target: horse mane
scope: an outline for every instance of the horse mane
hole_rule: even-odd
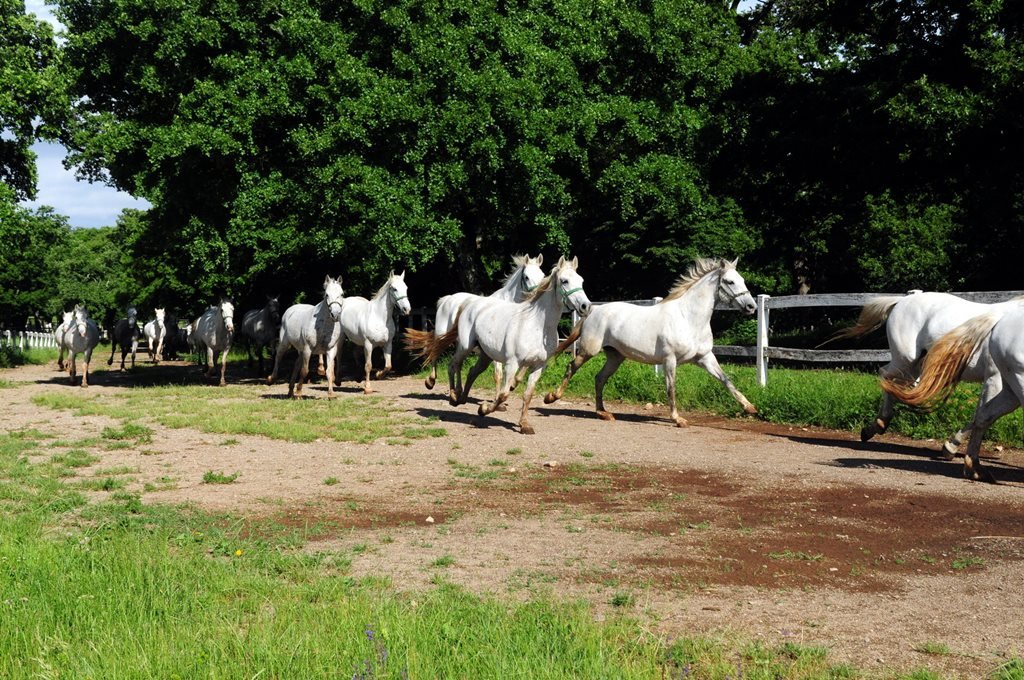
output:
[[[387,290],[390,286],[394,274],[392,273],[388,278],[384,284],[373,294],[372,300],[377,300],[386,294]]]
[[[724,259],[708,258],[697,258],[688,268],[686,273],[681,276],[670,291],[658,304],[663,304],[681,297],[704,277],[720,269],[735,269],[735,263]]]

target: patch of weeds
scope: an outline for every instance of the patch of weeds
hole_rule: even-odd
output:
[[[710,528],[711,524],[710,520],[705,520],[698,523],[690,523],[686,525],[688,529],[701,530]],[[822,555],[818,555],[811,559],[822,559]]]
[[[927,555],[923,555],[919,558],[927,564],[932,565],[936,564],[937,559]]]
[[[241,473],[237,472],[230,475],[227,475],[221,472],[208,471],[204,473],[202,480],[205,484],[230,484],[237,480]]]
[[[229,438],[224,440],[219,444],[222,446],[232,446],[240,443],[238,439],[233,438]]]
[[[339,482],[338,478],[333,476],[324,479],[323,482],[324,485],[331,486],[338,484]]]
[[[367,552],[369,547],[366,543],[361,543],[353,546],[351,550],[355,554],[361,554]]]
[[[132,440],[136,443],[152,443],[152,430],[145,426],[135,423],[129,422],[124,424],[121,428],[107,427],[101,432],[101,437],[108,440],[123,441]]]
[[[389,535],[385,535],[380,538],[380,542],[385,545],[394,543],[394,539],[393,536]]]
[[[815,561],[819,561],[823,559],[824,555],[820,553],[812,554],[801,551],[792,551],[787,549],[781,552],[774,552],[768,553],[768,556],[773,559],[780,560],[792,560]]]
[[[514,447],[507,450],[505,451],[506,455],[510,455],[510,456],[522,454],[522,448],[518,447]]]
[[[145,482],[143,489],[146,492],[172,490],[177,488],[176,480],[174,477],[162,476],[153,482]]]
[[[100,460],[100,458],[83,449],[72,449],[60,454],[54,454],[51,458],[52,462],[73,468],[86,467]]]
[[[584,458],[590,458],[594,457],[594,453],[590,451],[580,451],[579,455]]]
[[[77,488],[92,491],[112,491],[124,488],[127,484],[126,480],[110,477],[105,477],[101,479],[95,479],[83,480],[77,483]]]
[[[95,474],[98,476],[102,475],[115,476],[130,474],[135,474],[140,472],[139,467],[125,466],[119,466],[97,470]]]
[[[479,481],[487,481],[495,479],[500,475],[499,471],[495,470],[482,470],[476,466],[462,463],[454,459],[448,459],[448,464],[453,468],[455,477],[471,479]]]
[[[353,512],[357,512],[360,508],[359,504],[355,501],[350,500],[345,503],[346,509]]]
[[[629,592],[622,591],[614,594],[609,603],[614,607],[619,608],[628,608],[633,606],[635,601],[634,595]]]
[[[991,675],[991,680],[1024,680],[1024,659],[1014,658],[996,668]]]
[[[436,559],[432,562],[430,566],[435,567],[447,568],[455,563],[454,557],[449,554],[446,554]]]
[[[487,464],[488,466],[497,467],[507,467],[509,462],[499,459],[491,459]]]
[[[925,654],[940,656],[948,656],[953,653],[946,643],[939,642],[924,642],[914,646],[914,651]]]
[[[982,566],[986,563],[983,558],[971,556],[963,556],[957,558],[952,561],[951,565],[954,570],[962,570],[971,567],[978,567]]]
[[[942,677],[936,673],[927,669],[917,669],[905,675],[898,676],[898,680],[942,680]]]
[[[778,650],[779,655],[787,657],[799,661],[822,660],[828,655],[828,648],[821,646],[805,646],[790,642],[785,642]]]

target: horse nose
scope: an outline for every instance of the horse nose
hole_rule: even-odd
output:
[[[583,315],[588,314],[591,306],[590,300],[584,300],[580,305],[580,310]]]

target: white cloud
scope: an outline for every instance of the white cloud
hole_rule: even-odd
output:
[[[51,206],[57,213],[68,216],[71,225],[75,227],[113,226],[122,209],[127,208],[145,209],[151,207],[149,203],[103,184],[76,180],[73,171],[65,170],[62,163],[67,151],[59,144],[39,142],[31,147],[38,156],[37,165],[38,171],[37,200],[21,203],[27,207]]]
[[[54,15],[51,7],[46,4],[43,0],[26,0],[25,5],[26,14],[35,14],[38,18],[46,21],[52,24],[55,31],[59,31],[63,30],[62,24],[58,21]]]

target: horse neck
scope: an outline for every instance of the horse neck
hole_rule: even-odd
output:
[[[385,319],[391,315],[395,303],[390,287],[381,294],[370,300],[370,307],[371,313]]]
[[[696,326],[709,324],[714,308],[721,277],[721,272],[714,272],[701,279],[680,297],[665,304],[680,312]]]
[[[522,281],[525,271],[525,267],[518,267],[516,271],[508,278],[501,288],[500,288],[492,295],[499,299],[512,301],[517,299],[521,300],[520,293],[522,289]]]
[[[549,288],[543,292],[540,296],[530,301],[521,304],[526,305],[540,320],[541,324],[549,330],[556,328],[562,314],[563,304],[558,287],[553,281]]]

